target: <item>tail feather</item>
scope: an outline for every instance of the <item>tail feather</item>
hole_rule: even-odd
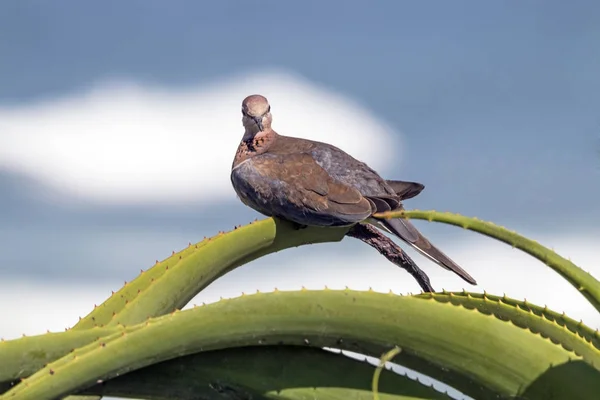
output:
[[[464,270],[440,250],[432,244],[419,232],[409,220],[403,219],[391,219],[387,220],[378,220],[386,229],[410,245],[418,251],[442,267],[453,272],[472,285],[478,284],[473,277],[472,277]]]
[[[404,200],[412,198],[416,196],[423,190],[425,186],[423,184],[415,182],[394,180],[387,180],[386,183],[395,191],[400,200]]]

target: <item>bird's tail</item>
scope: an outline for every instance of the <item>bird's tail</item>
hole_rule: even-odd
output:
[[[396,218],[397,219],[378,219],[377,221],[392,233],[410,245],[418,251],[442,267],[453,272],[472,285],[478,284],[470,275],[441,251],[432,244],[419,232],[409,220]]]

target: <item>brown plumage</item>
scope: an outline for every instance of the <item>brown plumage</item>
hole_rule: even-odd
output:
[[[379,212],[402,210],[402,201],[418,195],[425,187],[420,183],[394,180],[385,180],[363,162],[357,160],[336,147],[325,143],[280,135],[271,128],[272,117],[267,99],[259,94],[245,98],[242,105],[243,122],[245,132],[233,161],[231,178],[234,189],[244,204],[267,216],[273,216],[295,222],[300,225],[321,226],[349,226],[359,223],[370,223],[395,235],[441,266],[452,271],[471,284],[477,283],[470,275],[422,236],[410,221],[403,219],[376,219],[371,216]]]

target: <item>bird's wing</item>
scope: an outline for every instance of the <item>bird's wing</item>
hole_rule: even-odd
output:
[[[350,224],[365,220],[374,212],[374,205],[355,188],[333,179],[313,158],[310,154],[304,153],[280,154],[269,153],[254,159],[254,167],[264,176],[268,176],[274,182],[280,182],[286,201],[300,208],[305,208],[307,214],[318,213],[342,220]]]
[[[294,179],[297,179],[296,187],[302,187],[319,195],[306,200],[307,207],[312,202],[318,206],[324,204],[327,212],[334,214],[358,217],[353,221],[358,222],[377,212],[402,210],[402,200],[414,197],[424,189],[424,185],[415,182],[395,181],[386,181],[366,164],[357,160],[337,147],[324,143],[289,137],[280,136],[271,151],[285,153],[285,165],[292,165],[292,157],[305,169],[302,173],[298,171],[294,172]],[[376,226],[386,229],[444,268],[449,269],[471,284],[476,284],[475,280],[465,271],[426,239],[408,219],[376,219]],[[288,175],[285,179],[291,180]]]

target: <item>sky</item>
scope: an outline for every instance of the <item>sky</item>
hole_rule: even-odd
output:
[[[422,182],[427,188],[417,197],[406,202],[406,207],[456,212],[496,222],[549,246],[600,277],[595,245],[600,237],[600,75],[600,25],[600,4],[590,1],[475,2],[471,1],[383,1],[367,6],[358,1],[246,2],[139,1],[91,3],[61,0],[53,2],[27,1],[0,3],[0,320],[0,337],[11,338],[67,328],[141,270],[191,243],[261,216],[238,201],[228,179],[231,162],[242,133],[240,103],[247,94],[262,93],[271,100],[274,127],[279,133],[330,142],[370,165],[387,178]],[[200,294],[194,302],[237,296],[243,291],[331,287],[417,293],[418,284],[367,246],[349,238],[340,243],[292,249],[260,259],[223,277]],[[528,299],[600,328],[600,317],[573,288],[541,263],[511,247],[454,227],[415,221],[420,230],[478,280],[479,285],[468,289]],[[409,250],[414,259],[430,276],[435,289],[462,290],[462,280]]]

